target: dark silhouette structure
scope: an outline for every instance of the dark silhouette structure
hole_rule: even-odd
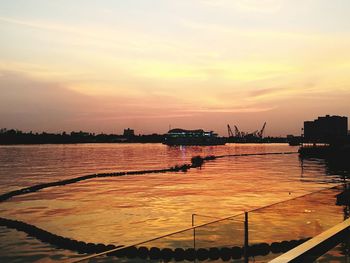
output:
[[[79,240],[72,239],[58,235],[24,222],[0,217],[0,225],[12,229],[23,232],[30,236],[59,248],[74,251],[85,254],[106,253],[105,255],[128,260],[132,259],[141,260],[154,260],[167,262],[172,261],[195,261],[197,258],[199,261],[212,260],[217,260],[228,261],[232,259],[240,259],[243,255],[243,248],[238,246],[230,247],[212,247],[208,249],[201,248],[197,249],[191,248],[164,248],[140,246],[128,246],[98,243],[89,243]],[[309,240],[311,238],[303,238],[305,239],[283,241],[279,242],[274,242],[270,244],[266,243],[260,243],[249,246],[247,255],[253,257],[258,256],[265,256],[270,253],[283,253]]]
[[[299,150],[300,155],[302,158],[312,157],[330,159],[342,161],[348,161],[350,157],[350,136],[348,136],[348,117],[326,115],[317,119],[313,121],[304,121],[304,142],[303,146]]]
[[[241,132],[235,124],[234,127],[234,133],[232,130],[229,124],[227,124],[228,134],[228,140],[229,142],[248,143],[260,143],[264,142],[264,140],[263,136],[265,129],[266,125],[266,121],[262,126],[261,130],[257,130],[251,133],[242,131]]]
[[[311,121],[304,121],[304,137],[305,141],[314,142],[329,142],[335,139],[343,139],[347,137],[348,129],[348,118],[343,116],[333,116],[327,115],[323,117],[318,117],[318,119]]]
[[[134,135],[134,130],[130,129],[125,129],[123,135],[109,134],[97,134],[86,132],[81,131],[68,133],[64,132],[60,133],[49,133],[45,132],[39,133],[27,132],[23,132],[19,130],[9,129],[0,129],[0,144],[10,145],[13,144],[64,144],[87,143],[160,143],[164,141],[165,136],[156,134],[146,135]]]
[[[222,138],[219,138],[217,134],[212,131],[205,131],[202,129],[192,130],[188,130],[178,128],[169,130],[165,137],[164,144],[172,146],[175,145],[223,145],[227,142]]]
[[[135,136],[134,130],[129,128],[125,129],[124,128],[123,136],[127,138],[129,138]]]

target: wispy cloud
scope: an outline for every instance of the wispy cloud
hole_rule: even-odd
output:
[[[251,91],[250,94],[251,97],[256,97],[263,96],[271,94],[275,94],[281,92],[282,89],[280,88],[265,88],[263,89],[259,89]]]
[[[81,34],[83,32],[81,28],[77,28],[73,26],[64,25],[63,23],[53,23],[48,21],[30,20],[21,19],[9,17],[0,17],[0,22],[11,24],[34,28],[48,30],[52,30],[67,33],[77,34]]]
[[[265,112],[270,111],[276,109],[276,106],[263,107],[259,107],[257,106],[255,107],[246,107],[226,108],[209,108],[191,109],[185,110],[185,112],[200,113],[252,113]]]
[[[212,7],[223,8],[229,8],[234,9],[239,12],[246,12],[265,13],[269,14],[274,13],[280,10],[285,1],[286,0],[263,0],[265,1],[257,0],[238,0],[234,1],[228,0],[199,0],[202,4],[207,5]]]
[[[62,0],[58,5],[43,0],[40,9],[30,8],[23,11],[15,0],[5,5],[11,8],[3,8],[0,15],[1,33],[0,37],[1,49],[0,67],[1,89],[5,90],[0,97],[2,109],[12,113],[4,117],[11,123],[16,120],[44,125],[46,121],[56,128],[59,123],[86,125],[91,120],[91,127],[121,125],[147,125],[160,127],[168,119],[186,119],[185,124],[194,126],[205,120],[213,126],[228,116],[249,115],[251,120],[257,116],[276,116],[282,108],[285,116],[293,108],[297,108],[300,115],[316,105],[325,109],[348,109],[345,99],[349,99],[350,35],[348,29],[349,19],[342,4],[335,2],[330,4],[325,1],[262,0],[181,0],[177,1],[165,0],[155,9],[144,1],[139,1],[136,9],[134,1],[108,1],[108,6],[97,1],[74,1]],[[333,102],[327,104],[327,97]],[[242,118],[242,123],[250,120]]]

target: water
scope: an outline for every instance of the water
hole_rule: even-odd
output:
[[[131,244],[191,226],[191,217],[192,213],[221,217],[237,214],[243,211],[288,199],[337,184],[341,181],[345,172],[332,169],[323,161],[315,159],[301,162],[296,154],[290,155],[277,155],[234,157],[218,159],[207,163],[200,169],[192,169],[185,173],[174,173],[135,175],[92,179],[69,185],[49,188],[33,193],[15,197],[0,204],[0,217],[21,220],[62,236],[94,243]],[[69,145],[0,146],[0,192],[3,193],[27,186],[70,178],[93,173],[167,168],[177,164],[189,163],[192,156],[223,155],[232,154],[297,151],[297,148],[282,144],[230,144],[223,146],[201,147],[170,147],[159,144],[78,144]],[[73,252],[58,249],[29,237],[20,232],[0,227],[0,262],[15,262],[65,259],[80,256]],[[197,216],[198,224],[211,219]]]

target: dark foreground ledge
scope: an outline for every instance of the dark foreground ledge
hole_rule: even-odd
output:
[[[269,262],[273,263],[302,262],[313,262],[322,255],[331,249],[342,241],[345,237],[349,236],[350,219],[348,219],[340,223],[324,232],[280,256]]]

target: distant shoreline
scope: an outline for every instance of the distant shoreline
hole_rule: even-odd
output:
[[[27,132],[11,129],[12,130],[2,129],[0,131],[0,145],[25,145],[48,144],[75,144],[98,143],[116,143],[120,144],[131,143],[164,143],[166,136],[165,134],[135,135],[130,136],[111,134],[99,134],[84,132],[81,131],[68,133],[64,132],[60,133],[48,133],[44,132],[40,133]],[[220,137],[227,143],[287,143],[287,137],[267,137],[257,140],[250,140],[246,141],[241,139],[237,139],[230,137]]]
[[[9,130],[3,129],[0,133],[0,145],[10,145],[23,144],[27,145],[36,144],[69,144],[92,143],[160,143],[164,141],[165,136],[156,134],[149,135],[127,136],[112,134],[98,134],[79,131],[80,132],[62,133],[51,133],[41,132],[43,133],[24,132],[17,130]]]
[[[163,142],[133,142],[130,141],[126,142],[77,142],[57,143],[52,142],[38,143],[0,143],[0,146],[5,146],[24,145],[68,145],[87,144],[163,144]],[[227,142],[227,144],[282,144],[287,144],[287,142],[283,142],[275,141],[273,142]],[[170,147],[177,147],[175,146],[167,146]],[[209,145],[207,146],[211,146],[213,145]]]

